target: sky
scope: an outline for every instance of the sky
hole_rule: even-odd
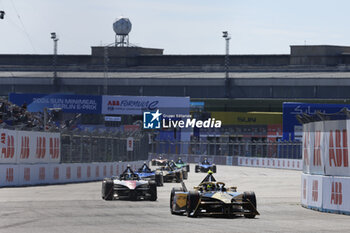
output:
[[[0,54],[51,54],[53,50],[53,43],[50,37],[50,32],[55,32],[59,35],[58,48],[58,54],[91,54],[91,46],[97,46],[109,44],[114,42],[113,22],[121,16],[129,18],[132,24],[132,29],[129,35],[129,42],[137,46],[164,49],[164,54],[225,54],[225,41],[222,35],[222,31],[228,31],[231,37],[230,44],[230,54],[290,54],[290,45],[339,45],[350,46],[349,13],[350,1],[346,0],[202,0],[82,0],[0,0],[0,10],[5,10],[5,18],[0,21]]]

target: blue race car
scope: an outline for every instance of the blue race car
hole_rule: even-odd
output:
[[[195,171],[196,173],[201,172],[208,172],[210,170],[214,173],[216,173],[216,166],[215,164],[211,164],[208,160],[208,158],[205,158],[203,161],[198,163],[198,165],[195,165]]]
[[[157,186],[163,186],[163,174],[159,171],[158,170],[152,171],[147,165],[145,161],[141,168],[139,168],[137,172],[134,172],[143,180],[148,180],[146,181],[153,180],[156,182]]]

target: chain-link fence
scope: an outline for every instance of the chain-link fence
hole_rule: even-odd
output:
[[[297,141],[293,142],[225,142],[227,143],[219,142],[181,142],[153,141],[151,148],[151,153],[166,154],[181,154],[180,150],[186,154],[199,155],[217,155],[236,156],[259,157],[279,158],[298,159],[302,158],[302,142]]]
[[[72,163],[79,162],[83,163],[96,162],[129,161],[142,160],[147,160],[148,154],[148,136],[140,132],[127,132],[123,133],[119,132],[115,133],[110,133],[106,132],[100,133],[96,132],[92,133],[88,132],[76,132],[65,132],[61,133],[61,162],[66,163]],[[127,149],[127,143],[129,143],[130,152]]]

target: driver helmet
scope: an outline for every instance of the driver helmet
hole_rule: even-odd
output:
[[[213,185],[211,184],[207,184],[207,187],[206,187],[208,191],[213,189]]]

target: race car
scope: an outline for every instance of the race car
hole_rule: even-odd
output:
[[[171,214],[177,214],[181,215],[185,214],[189,217],[195,217],[200,215],[209,216],[227,216],[229,217],[237,215],[242,215],[247,218],[253,218],[258,215],[256,197],[254,192],[237,192],[237,187],[232,187],[226,188],[224,182],[217,182],[213,176],[211,171],[209,171],[207,176],[203,180],[193,191],[188,191],[184,183],[182,181],[182,187],[174,188],[172,189],[170,197],[170,208]]]
[[[190,172],[190,165],[184,162],[181,158],[180,156],[177,161],[176,160],[175,165],[179,168],[185,168],[187,172]]]
[[[149,181],[149,180],[153,180],[156,182],[157,186],[163,186],[163,174],[159,171],[156,170],[152,171],[147,165],[145,161],[141,168],[139,168],[137,172],[135,172],[141,179]]]
[[[175,163],[172,161],[170,161],[164,166],[157,168],[157,171],[161,172],[163,175],[163,181],[166,182],[171,182],[175,181],[179,183],[183,179],[185,179],[185,181],[188,177],[188,173],[184,169],[180,169],[176,167]]]
[[[208,172],[210,170],[214,173],[216,173],[216,166],[215,164],[211,164],[206,157],[203,161],[198,163],[198,165],[195,165],[195,171],[196,173],[201,172]]]
[[[105,178],[102,183],[102,199],[106,200],[110,200],[119,199],[119,200],[124,199],[136,201],[137,200],[144,200],[157,201],[157,186],[156,182],[152,180],[148,181],[142,180],[140,178],[137,174],[133,172],[129,165],[128,165],[126,169],[119,177]]]
[[[152,167],[153,166],[165,166],[168,161],[168,160],[161,155],[159,157],[151,160]]]

